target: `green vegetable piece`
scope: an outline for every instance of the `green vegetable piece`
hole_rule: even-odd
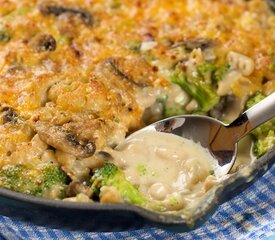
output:
[[[210,72],[214,72],[212,71],[216,70],[216,68],[215,64],[211,63],[206,63],[208,62],[204,63],[198,66],[197,68],[198,72],[202,75],[205,73]]]
[[[3,167],[0,171],[0,186],[4,187],[17,192],[29,194],[37,196],[43,196],[46,192],[46,191],[55,186],[60,186],[60,192],[64,188],[66,183],[68,179],[66,175],[58,166],[54,165],[47,165],[41,168],[31,169],[23,165],[9,165]]]
[[[62,46],[66,46],[70,44],[70,38],[65,36],[59,35],[57,35],[55,39],[57,43],[57,46],[60,46],[58,45]]]
[[[58,166],[54,165],[49,165],[45,167],[44,167],[42,171],[43,172],[44,186],[47,188],[51,187],[55,185],[64,184],[68,181],[68,178],[66,174]]]
[[[272,56],[273,52],[273,49],[271,48],[270,47],[267,51],[267,55]]]
[[[253,130],[251,134],[252,134],[254,138],[253,151],[254,155],[258,158],[260,157],[270,150],[275,146],[275,118],[274,118],[269,121],[263,124],[254,130]],[[250,108],[254,105],[262,100],[267,96],[260,92],[258,92],[248,100],[246,104],[246,108]]]
[[[0,30],[0,42],[9,42],[11,38],[10,34],[6,33],[8,32],[4,30]]]
[[[146,167],[142,164],[138,164],[137,166],[137,170],[140,176],[141,175],[142,177],[142,175],[146,175],[147,171]]]
[[[226,64],[222,66],[218,68],[217,67],[213,75],[213,79],[212,77],[214,83],[215,83],[222,80],[223,76],[227,73],[230,68],[230,65],[228,64]]]
[[[213,74],[216,69],[216,68],[215,64],[206,62],[198,66],[197,67],[197,72],[200,78],[201,78],[206,82],[210,83],[212,82]]]
[[[117,123],[120,123],[120,118],[119,117],[115,117],[114,121]]]
[[[28,14],[30,12],[35,9],[35,6],[31,7],[29,7],[25,6],[25,7],[18,8],[7,15],[3,17],[7,21],[12,21],[17,17],[23,16]]]
[[[216,93],[216,91],[213,86],[209,83],[200,78],[193,78],[192,81],[188,81],[187,77],[184,73],[180,73],[172,76],[171,79],[172,83],[178,84],[183,90],[197,101],[200,107],[199,111],[203,112],[207,112],[215,106],[219,101],[219,97]]]
[[[182,104],[175,102],[171,104],[172,103],[168,102],[168,95],[164,95],[160,97],[156,100],[160,103],[162,103],[163,107],[163,113],[162,113],[164,118],[170,117],[173,116],[183,115],[185,113],[184,104]]]
[[[141,45],[141,41],[131,41],[127,43],[126,46],[128,49],[136,53],[139,53],[140,51]]]
[[[230,68],[230,65],[228,64],[218,67],[213,63],[207,63],[207,62],[202,64],[197,67],[197,71],[200,76],[206,80],[210,80],[213,82],[211,83],[216,83],[221,80],[226,73],[227,73]]]
[[[117,9],[121,7],[121,2],[116,0],[114,0],[111,4],[110,8],[111,7],[113,9]]]
[[[269,65],[269,69],[273,72],[275,72],[275,61]]]
[[[10,165],[2,168],[0,172],[0,186],[7,188],[14,191],[29,194],[35,195],[39,195],[42,191],[40,184],[36,184],[36,182],[39,182],[39,179],[35,177],[35,175],[28,173],[23,165]]]
[[[175,103],[173,103],[175,104],[171,107],[165,105],[164,108],[163,115],[165,118],[173,116],[183,115],[185,112],[184,108],[181,104]]]
[[[274,127],[273,125],[273,130],[271,130],[266,133],[261,133],[263,134],[262,136],[258,136],[258,138],[254,143],[253,148],[253,152],[258,159],[260,157],[270,150],[275,146],[275,140]]]
[[[267,95],[262,94],[264,93],[258,92],[256,94],[247,101],[246,106],[247,109],[250,108],[259,102],[263,100],[266,96]]]
[[[273,56],[272,59],[271,64],[270,62],[269,69],[270,71],[275,72],[275,56]]]
[[[174,196],[173,196],[168,200],[170,200],[170,204],[173,205],[177,205],[178,203],[178,199]]]
[[[141,206],[145,205],[147,201],[143,195],[127,180],[122,170],[121,171],[118,167],[111,163],[105,163],[102,167],[96,170],[90,181],[91,183],[91,187],[94,192],[94,194],[99,194],[101,187],[106,186],[112,186],[116,188],[120,194],[123,200],[127,203],[135,204],[136,205]]]

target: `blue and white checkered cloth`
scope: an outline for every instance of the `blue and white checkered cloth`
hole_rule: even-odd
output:
[[[238,196],[220,206],[217,212],[202,227],[187,233],[174,233],[154,227],[146,226],[139,230],[121,232],[99,233],[75,231],[65,231],[27,224],[23,222],[17,221],[7,217],[0,216],[0,239],[7,239],[11,240],[24,239],[75,239],[79,240],[86,239],[128,239],[130,240],[139,239],[203,239],[261,239],[268,240],[275,239],[275,165],[268,172],[255,183]]]

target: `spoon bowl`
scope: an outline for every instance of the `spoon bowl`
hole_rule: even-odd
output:
[[[132,134],[129,138],[134,138],[136,133],[137,134],[143,131],[155,131],[173,134],[193,141],[193,142],[198,143],[203,147],[210,150],[209,151],[217,161],[218,164],[214,166],[216,176],[219,177],[229,172],[233,165],[236,157],[237,151],[237,144],[227,141],[227,150],[215,151],[211,151],[211,139],[215,134],[218,129],[226,129],[227,126],[220,121],[210,117],[197,115],[182,115],[165,119],[152,124]]]
[[[218,162],[214,166],[215,176],[220,177],[228,173],[232,167],[235,161],[237,153],[237,145],[238,141],[258,126],[275,116],[275,93],[273,93],[246,111],[238,118],[230,124],[225,124],[218,120],[210,117],[197,115],[184,115],[171,117],[154,123],[130,135],[127,139],[132,138],[137,134],[143,131],[155,131],[173,134],[186,138],[200,144],[203,147],[209,150],[209,151]]]

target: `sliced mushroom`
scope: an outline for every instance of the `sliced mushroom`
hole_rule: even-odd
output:
[[[86,185],[78,181],[72,181],[69,185],[67,189],[66,190],[66,196],[72,197],[70,196],[76,196],[78,194],[82,193],[88,196],[89,197],[91,197],[92,193],[92,189]]]
[[[34,129],[38,134],[42,141],[46,142],[49,145],[59,150],[73,155],[79,158],[85,158],[89,157],[93,155],[96,149],[95,143],[93,141],[89,141],[85,143],[81,141],[78,140],[76,136],[72,133],[59,126],[54,126],[48,123],[40,121],[38,121],[32,124],[32,125]]]
[[[140,87],[144,87],[150,85],[151,85],[151,83],[154,78],[154,74],[151,66],[142,58],[127,59],[123,58],[110,58],[105,60],[105,67],[109,69],[112,73],[120,77],[121,79],[126,80]]]
[[[96,156],[95,154],[92,156],[88,158],[81,159],[81,160],[71,154],[66,153],[62,151],[57,150],[55,154],[57,162],[58,162],[62,169],[70,178],[74,182],[84,182],[82,183],[89,181],[91,168],[92,169],[101,167],[104,163],[104,161]]]
[[[83,121],[71,122],[64,125],[62,125],[80,139],[86,140],[93,139],[94,139],[97,147],[97,150],[101,150],[107,146],[111,147],[115,146],[124,140],[125,135],[125,131],[124,127],[118,125],[109,120],[105,120],[98,118],[97,119],[93,119],[85,121]]]
[[[12,122],[16,122],[18,118],[18,116],[16,112],[13,108],[9,107],[5,107],[2,109],[3,115],[3,124],[9,123]]]
[[[14,63],[14,64],[8,67],[7,69],[7,73],[11,75],[23,75],[21,74],[26,72],[26,70],[23,66],[18,63]]]
[[[210,47],[214,46],[216,44],[215,40],[208,38],[191,38],[183,41],[176,42],[176,43],[172,45],[172,48],[176,48],[180,46],[182,46],[188,51],[192,51],[192,50],[200,48],[202,50],[203,50]]]
[[[113,160],[113,156],[109,153],[105,151],[100,151],[95,154],[98,158],[99,158],[105,161],[105,162],[109,162]]]
[[[64,6],[53,3],[43,3],[38,6],[38,7],[41,13],[46,16],[49,15],[59,16],[66,13],[69,13],[79,17],[84,23],[88,25],[92,25],[93,21],[93,19],[90,13],[82,9],[77,8],[73,8],[65,7]]]
[[[56,47],[56,41],[53,36],[49,34],[40,33],[30,40],[29,46],[33,49],[33,51],[37,52],[50,51],[55,51]]]
[[[234,120],[240,115],[244,108],[245,103],[247,99],[247,96],[238,97],[233,95],[227,95],[223,97],[221,97],[221,100],[218,105],[217,105],[210,111],[210,115],[213,117],[220,119],[222,121],[228,121],[230,122]]]
[[[110,58],[106,60],[105,64],[106,68],[109,68],[114,74],[119,76],[122,80],[123,79],[129,80],[129,76],[128,76],[119,68],[119,64],[120,60],[118,59],[112,58]]]
[[[275,12],[275,1],[273,0],[267,0],[267,2],[269,5],[272,11]]]
[[[211,116],[218,119],[222,119],[221,118],[226,110],[233,104],[235,100],[235,96],[233,95],[228,95],[221,97],[220,102],[212,109],[211,109],[209,113],[210,115]]]

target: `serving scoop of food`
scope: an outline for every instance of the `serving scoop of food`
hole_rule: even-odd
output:
[[[204,116],[196,115],[177,116],[159,121],[148,126],[129,136],[129,139],[135,138],[136,135],[146,131],[155,131],[169,133],[192,140],[201,144],[201,146],[209,150],[209,151],[218,162],[215,169],[215,176],[222,176],[227,174],[232,167],[235,161],[237,152],[237,142],[254,129],[275,116],[275,92],[246,111],[239,117],[230,124],[225,124],[216,119]],[[154,145],[154,142],[150,143]],[[185,149],[181,150],[185,152]]]
[[[115,186],[116,190],[106,187],[101,192],[101,200],[105,201],[110,201],[110,195],[115,201],[120,200],[115,197],[115,191],[118,190],[118,196],[126,197],[132,203],[160,211],[172,211],[179,210],[185,207],[189,208],[202,198],[204,194],[227,174],[232,167],[235,161],[237,153],[237,142],[247,134],[258,126],[272,118],[275,114],[274,110],[275,106],[275,92],[243,113],[240,117],[228,125],[210,117],[194,115],[184,115],[172,117],[154,123],[132,134],[121,144],[117,146],[115,150],[109,150],[108,153],[104,152],[98,153],[109,160],[106,166],[95,175],[92,180],[93,186],[97,185],[102,175],[112,175],[114,166],[118,166],[120,170],[120,181],[130,181],[137,189],[127,187],[117,180],[106,179],[104,184]],[[122,180],[123,173],[127,179]],[[115,182],[118,184],[110,184]]]

